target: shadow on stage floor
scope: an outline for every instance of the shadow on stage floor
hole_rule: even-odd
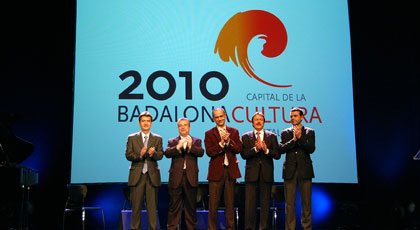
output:
[[[420,213],[418,209],[418,199],[411,197],[380,197],[367,199],[357,184],[314,184],[312,196],[312,215],[313,229],[339,229],[343,230],[374,229],[401,229],[405,230],[420,229]],[[88,193],[86,197],[85,206],[97,206],[103,209],[105,217],[106,229],[115,230],[124,229],[123,219],[127,227],[127,216],[122,216],[122,209],[126,212],[130,209],[123,191],[127,184],[88,184]],[[19,223],[15,222],[8,226],[2,225],[2,229],[63,229],[62,212],[51,212],[51,205],[39,205],[38,201],[34,201],[30,211],[29,217],[25,217],[26,222],[24,228],[19,228]],[[271,199],[271,229],[284,229],[285,223],[284,199]],[[166,229],[169,198],[167,184],[163,184],[159,189],[158,210],[160,229]],[[244,184],[239,183],[235,194],[238,198],[235,202],[238,229],[244,229],[244,205],[245,201]],[[198,220],[200,229],[206,229],[208,202],[208,194],[204,192],[200,194],[203,199],[197,201],[199,215]],[[86,229],[102,229],[102,212],[86,212]],[[81,229],[80,224],[81,220],[80,215],[74,214],[66,218],[65,229]],[[300,199],[298,195],[296,203],[297,229],[302,229],[300,225]],[[222,207],[219,222],[220,229],[224,229],[224,215]],[[63,204],[55,204],[59,210],[63,210],[67,194],[63,194]],[[42,219],[46,214],[52,222],[37,221],[37,218]],[[31,198],[35,200],[38,195],[35,187]],[[179,229],[186,229],[183,219]],[[207,188],[209,184],[203,183],[199,187]],[[260,219],[257,213],[257,224]],[[279,182],[276,186],[283,186]],[[273,219],[275,212],[277,217]],[[20,221],[16,217],[14,221]]]

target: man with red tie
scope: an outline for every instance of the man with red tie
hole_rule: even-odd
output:
[[[180,118],[177,123],[180,136],[168,140],[168,144],[164,153],[166,157],[172,159],[171,163],[168,186],[169,190],[170,202],[169,207],[167,229],[170,230],[175,230],[180,222],[182,207],[182,202],[184,207],[186,225],[188,230],[192,230],[196,228],[197,224],[196,209],[196,202],[198,182],[198,169],[197,158],[204,156],[204,151],[201,139],[190,136],[190,121],[186,118]]]
[[[246,160],[245,183],[246,196],[245,207],[245,229],[253,230],[259,228],[256,228],[257,192],[259,189],[260,205],[260,224],[259,229],[265,229],[269,229],[271,187],[274,181],[274,170],[273,159],[280,159],[280,155],[278,152],[278,141],[277,136],[273,133],[264,129],[265,118],[263,113],[257,112],[252,117],[252,123],[254,130],[246,133],[242,136],[243,148],[241,154],[242,158]]]
[[[206,154],[211,158],[209,164],[209,169],[207,178],[209,182],[209,206],[208,229],[213,230],[217,229],[217,219],[219,203],[223,192],[225,205],[226,229],[235,229],[234,212],[234,188],[236,179],[241,177],[236,156],[242,149],[242,143],[237,129],[226,126],[226,111],[222,108],[215,108],[212,113],[214,122],[215,122],[217,126],[207,131],[206,130],[204,142],[205,142]]]

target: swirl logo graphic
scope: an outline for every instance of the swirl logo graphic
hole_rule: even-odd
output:
[[[218,52],[221,59],[225,62],[229,62],[230,58],[237,67],[239,63],[247,75],[267,85],[274,87],[290,87],[293,85],[279,85],[268,82],[256,75],[252,66],[248,58],[248,46],[251,40],[256,36],[261,35],[257,38],[263,39],[266,41],[261,52],[265,57],[272,58],[279,56],[285,49],[287,44],[287,33],[284,25],[276,16],[266,11],[260,10],[249,10],[251,11],[240,12],[236,14],[227,21],[220,32],[216,43],[214,53]]]

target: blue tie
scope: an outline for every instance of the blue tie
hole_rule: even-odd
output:
[[[147,159],[145,159],[144,165],[142,171],[143,175],[144,174],[148,171],[147,163]],[[148,142],[148,136],[144,136],[144,143],[143,141],[144,146],[148,147],[147,146]]]

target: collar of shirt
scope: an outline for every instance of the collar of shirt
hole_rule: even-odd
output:
[[[263,129],[259,131],[258,131],[254,129],[254,135],[257,136],[257,132],[261,132],[260,133],[261,140],[264,136],[264,130]]]
[[[226,132],[226,125],[223,127],[218,127],[217,125],[217,128],[219,132],[219,133],[224,132]]]
[[[142,132],[141,131],[141,135],[144,141],[145,136],[150,137],[150,132],[147,134],[146,134]]]

